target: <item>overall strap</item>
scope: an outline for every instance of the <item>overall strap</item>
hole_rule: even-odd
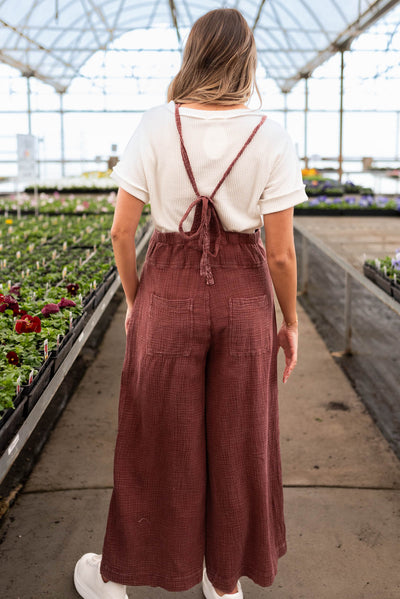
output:
[[[188,155],[184,143],[182,133],[182,128],[179,110],[180,103],[175,103],[175,118],[180,140],[181,152],[184,164],[186,170],[195,193],[198,198],[200,195],[194,176]],[[231,163],[216,186],[210,197],[211,201],[213,199],[216,193],[229,174],[238,159],[254,137],[258,130],[266,120],[267,116],[262,116],[260,121],[251,134],[237,155]]]
[[[186,149],[184,143],[182,133],[182,128],[180,116],[179,111],[179,107],[182,103],[175,103],[175,118],[178,131],[180,138],[180,142],[181,152],[184,164],[186,170],[195,193],[197,198],[200,196],[194,176]]]

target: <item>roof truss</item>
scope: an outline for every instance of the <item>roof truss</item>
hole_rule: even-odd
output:
[[[15,4],[15,0],[0,0],[0,60],[18,69],[25,76],[35,77],[51,85],[60,93],[65,92],[73,79],[79,75],[81,67],[96,51],[109,49],[113,41],[128,31],[160,25],[172,25],[177,34],[178,46],[177,50],[181,50],[182,38],[181,31],[190,27],[197,18],[209,10],[220,7],[236,7],[242,12],[252,28],[256,39],[260,62],[268,76],[272,77],[283,92],[289,92],[300,79],[309,77],[316,68],[340,50],[348,49],[353,40],[400,2],[400,0],[347,0],[345,4],[339,0],[204,0],[97,0],[23,0]]]

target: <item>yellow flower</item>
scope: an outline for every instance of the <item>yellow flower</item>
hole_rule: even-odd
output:
[[[13,220],[11,219],[6,219],[5,222],[7,224],[12,224],[13,222]]]
[[[302,170],[302,174],[305,176],[310,176],[315,175],[317,174],[317,170],[315,168],[311,168],[307,169],[305,168],[303,169]]]

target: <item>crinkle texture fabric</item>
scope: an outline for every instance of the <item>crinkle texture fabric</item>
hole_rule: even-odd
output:
[[[250,233],[263,225],[263,214],[280,211],[308,200],[295,147],[290,135],[279,123],[269,117],[237,164],[234,171],[215,196],[216,207],[224,230]],[[150,203],[153,222],[156,229],[165,232],[177,231],[179,222],[192,192],[179,152],[179,140],[174,121],[174,101],[151,108],[144,113],[129,140],[120,160],[112,171],[111,178],[122,188],[145,203]],[[217,181],[262,116],[260,110],[234,109],[212,111],[186,108],[182,104],[181,113],[187,149],[196,179],[204,195],[210,195]],[[193,216],[186,223],[191,226]]]
[[[121,377],[117,435],[114,459],[114,483],[102,552],[101,573],[110,580],[132,586],[158,586],[170,591],[184,591],[202,581],[204,557],[209,579],[215,587],[229,593],[243,574],[262,586],[271,586],[276,575],[278,558],[287,552],[280,451],[277,368],[278,341],[273,286],[259,229],[251,233],[224,231],[217,212],[208,212],[213,198],[200,195],[182,140],[182,158],[198,201],[193,201],[194,215],[189,234],[180,229],[187,214],[182,215],[178,232],[153,231],[142,271],[127,332],[125,357]],[[250,144],[250,136],[233,163]],[[176,124],[180,130],[179,110],[176,108]],[[216,187],[228,179],[226,172]]]
[[[241,576],[247,576],[260,586],[271,586],[277,571],[277,559],[286,553],[286,546],[279,436],[277,361],[277,332],[272,283],[259,231],[252,234],[230,233],[226,244],[222,244],[217,257],[210,259],[215,285],[205,285],[199,274],[200,250],[195,242],[183,241],[177,233],[153,232],[128,327],[125,358],[122,371],[117,434],[114,462],[114,482],[103,549],[101,573],[113,581],[128,585],[159,586],[169,591],[184,591],[201,582],[204,556],[209,577],[214,586],[229,593]]]

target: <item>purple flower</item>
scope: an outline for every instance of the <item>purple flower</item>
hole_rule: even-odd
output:
[[[60,309],[58,305],[53,303],[49,303],[42,308],[41,311],[44,316],[48,316],[51,314],[56,313],[60,311]]]
[[[77,283],[70,283],[66,285],[67,290],[71,295],[76,296],[79,288],[79,284]]]
[[[60,301],[58,303],[59,308],[71,307],[75,307],[76,305],[77,304],[73,301],[66,298],[62,297]]]
[[[393,268],[400,271],[400,253],[397,253],[395,257],[391,259],[391,264]]]
[[[20,291],[21,285],[20,283],[16,283],[10,287],[9,293],[18,296],[16,297],[20,297]]]
[[[16,299],[10,295],[3,296],[1,293],[0,302],[0,312],[5,312],[5,310],[9,309],[13,310],[13,314],[14,316],[18,314],[19,312],[19,305]]]

